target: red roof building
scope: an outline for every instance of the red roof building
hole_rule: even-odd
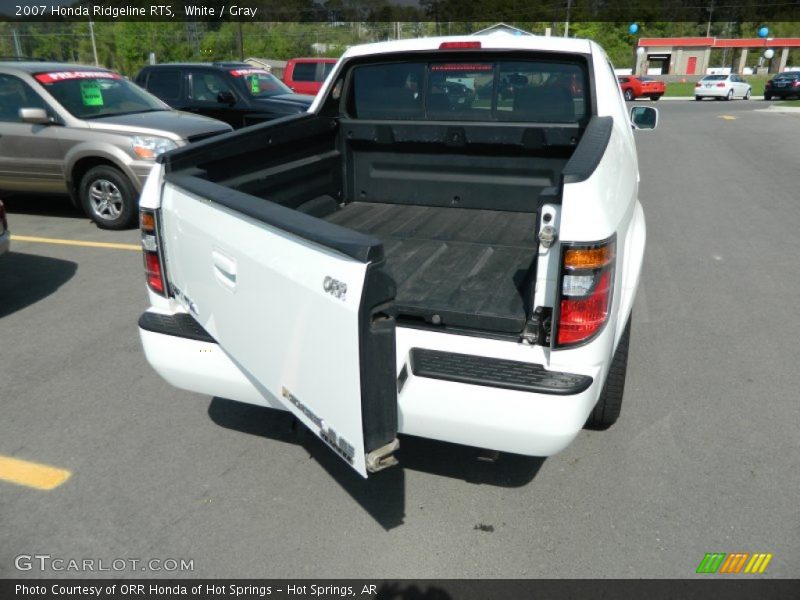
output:
[[[640,75],[660,69],[661,74],[694,75],[705,75],[710,66],[711,50],[718,48],[734,48],[734,53],[738,52],[731,61],[732,71],[740,74],[744,71],[749,50],[755,50],[761,57],[768,48],[774,50],[774,58],[764,61],[767,71],[771,73],[781,72],[786,68],[790,48],[800,48],[800,38],[763,38],[721,39],[710,37],[677,37],[673,38],[641,38],[638,42],[635,73]]]

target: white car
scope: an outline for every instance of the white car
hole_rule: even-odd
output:
[[[695,100],[699,101],[705,98],[710,98],[730,100],[735,98],[750,99],[752,89],[750,84],[743,80],[739,75],[733,74],[720,74],[716,75],[708,75],[696,83],[694,92]]]
[[[585,426],[607,429],[620,415],[631,326],[630,316],[640,276],[645,243],[645,218],[638,199],[639,175],[633,128],[654,129],[658,111],[641,105],[629,113],[607,55],[595,42],[577,39],[496,34],[484,37],[427,38],[374,44],[349,48],[330,74],[309,112],[224,135],[166,155],[149,177],[141,197],[143,243],[150,307],[138,321],[146,359],[161,376],[179,388],[291,412],[363,477],[393,464],[400,433],[524,455],[549,456],[565,448]],[[445,92],[449,83],[468,80],[488,94],[453,95]],[[501,82],[514,76],[513,93],[504,94]]]

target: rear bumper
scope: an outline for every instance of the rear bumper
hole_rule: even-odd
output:
[[[800,96],[800,88],[770,88],[765,90],[764,94],[770,96],[774,98],[786,98],[796,96]]]
[[[602,372],[599,366],[583,368],[580,373],[554,372],[534,363],[405,347],[409,335],[399,328],[398,352],[400,376],[398,380],[398,420],[400,433],[532,456],[549,456],[565,448],[580,432],[600,393]],[[166,315],[150,310],[139,321],[140,335],[147,360],[160,375],[174,386],[191,391],[282,410],[278,400],[254,381],[187,315]],[[467,361],[454,364],[452,357],[467,357]]]
[[[695,88],[694,93],[695,97],[727,97],[730,88],[718,88],[714,87],[712,88]]]

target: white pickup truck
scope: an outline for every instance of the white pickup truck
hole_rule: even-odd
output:
[[[584,427],[606,428],[618,419],[623,391],[632,308],[645,247],[645,220],[638,198],[638,164],[632,129],[656,127],[656,109],[635,107],[629,116],[611,65],[601,47],[588,40],[500,35],[417,39],[353,47],[337,63],[308,113],[280,119],[167,153],[148,179],[140,201],[145,268],[151,306],[138,323],[148,363],[173,386],[291,412],[363,476],[394,464],[399,432],[523,455],[549,456],[566,447]]]

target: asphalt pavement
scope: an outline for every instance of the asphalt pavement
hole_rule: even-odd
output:
[[[543,460],[502,454],[495,464],[477,461],[475,449],[408,437],[401,438],[400,465],[363,482],[310,434],[294,428],[290,416],[178,390],[161,380],[145,362],[135,322],[147,303],[140,252],[126,248],[92,247],[12,240],[12,252],[0,259],[0,456],[47,465],[68,473],[68,479],[48,490],[0,481],[0,577],[75,577],[93,574],[32,567],[20,572],[18,556],[44,554],[60,559],[192,561],[192,570],[166,572],[135,566],[110,573],[115,576],[441,578],[692,577],[706,552],[766,552],[774,555],[763,577],[800,576],[800,418],[798,348],[800,181],[800,114],[763,112],[764,102],[659,102],[659,129],[637,133],[648,240],[642,282],[634,312],[627,386],[621,420],[607,432],[584,432],[563,453]],[[101,232],[64,200],[18,198],[8,202],[13,235],[136,245],[138,231]]]

